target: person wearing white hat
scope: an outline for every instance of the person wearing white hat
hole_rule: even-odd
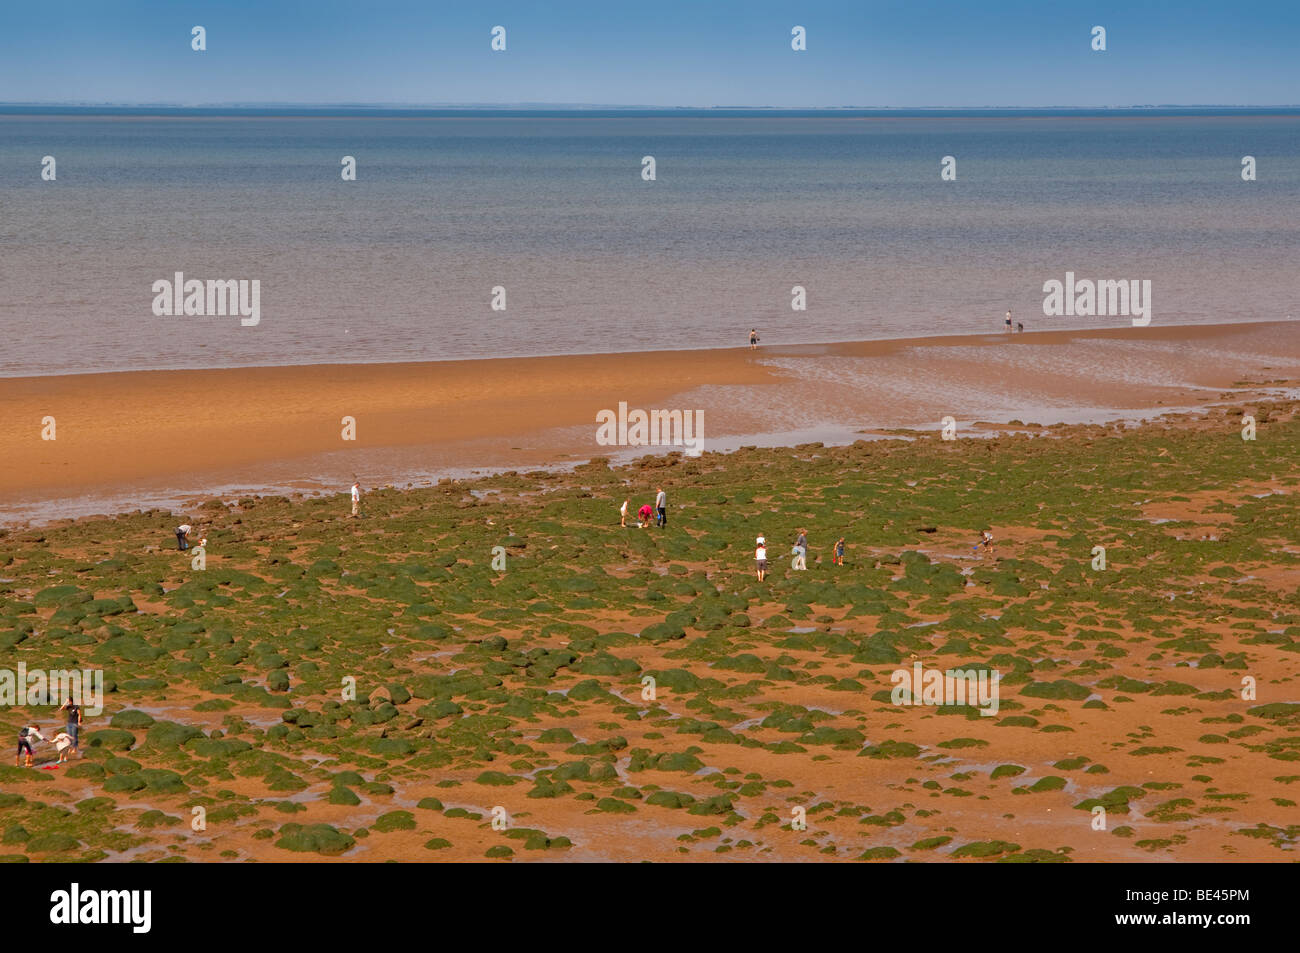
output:
[[[760,582],[764,581],[767,569],[767,563],[765,541],[764,536],[759,536],[756,540],[757,547],[755,553],[755,557],[757,565],[757,577]]]

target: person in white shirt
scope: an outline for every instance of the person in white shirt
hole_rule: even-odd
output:
[[[66,731],[60,732],[51,739],[59,753],[58,763],[63,764],[67,759],[69,754],[73,747],[73,739]]]
[[[626,519],[630,500],[625,499],[620,508],[620,527],[626,527]]]
[[[175,532],[178,540],[178,549],[182,551],[189,549],[187,536],[193,529],[192,525],[188,524],[182,524],[176,528]]]
[[[760,582],[764,581],[767,568],[767,563],[765,541],[764,536],[759,536],[756,540],[757,547],[755,552],[755,556],[757,565],[757,577]]]
[[[359,484],[355,481],[351,488],[351,516],[356,518],[359,514],[360,493]]]
[[[657,491],[655,504],[656,510],[656,524],[661,527],[665,527],[667,522],[666,503],[666,494],[661,486]]]
[[[33,767],[33,752],[32,745],[33,741],[42,741],[46,740],[39,730],[38,726],[31,725],[20,728],[18,736],[18,748],[14,765],[17,767],[25,751],[26,754],[26,767]]]

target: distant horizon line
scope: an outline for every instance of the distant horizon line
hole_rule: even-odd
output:
[[[671,110],[694,111],[730,110],[759,111],[833,111],[850,110],[891,111],[943,110],[954,111],[1007,110],[1029,111],[1072,110],[1280,109],[1300,109],[1300,104],[1236,104],[1214,103],[1093,105],[915,105],[899,106],[877,105],[673,105],[552,102],[482,103],[464,102],[430,103],[388,102],[339,102],[241,101],[191,103],[159,102],[58,101],[0,102],[0,109],[23,108],[220,109],[373,109],[396,110],[464,109],[485,110]]]

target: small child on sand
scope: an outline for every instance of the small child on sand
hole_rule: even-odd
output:
[[[62,764],[66,762],[70,753],[73,749],[73,739],[65,730],[55,735],[52,740],[59,754],[57,763]]]
[[[638,528],[645,528],[651,521],[653,512],[652,508],[649,504],[645,504],[638,510]]]
[[[986,553],[993,553],[993,534],[988,530],[983,531],[980,539],[972,547],[973,551],[979,550],[982,546]]]
[[[841,536],[835,544],[833,550],[833,564],[843,566],[844,562],[845,544],[845,539]]]
[[[627,514],[630,501],[625,498],[620,508],[620,527],[626,527]]]

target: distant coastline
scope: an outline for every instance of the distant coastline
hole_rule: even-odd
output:
[[[495,117],[617,118],[621,116],[640,118],[743,118],[750,116],[769,118],[798,118],[803,116],[853,118],[1121,118],[1125,117],[1148,118],[1232,116],[1253,117],[1300,117],[1300,105],[1256,106],[1176,105],[1060,107],[955,107],[951,106],[887,107],[838,106],[830,107],[771,107],[723,106],[699,107],[583,105],[579,104],[423,105],[383,104],[215,104],[193,105],[165,104],[76,104],[0,103],[0,116],[74,116],[80,118],[99,116],[128,116],[134,118],[164,116],[173,118],[238,116],[244,118],[268,117],[355,118],[467,118],[479,114]]]

